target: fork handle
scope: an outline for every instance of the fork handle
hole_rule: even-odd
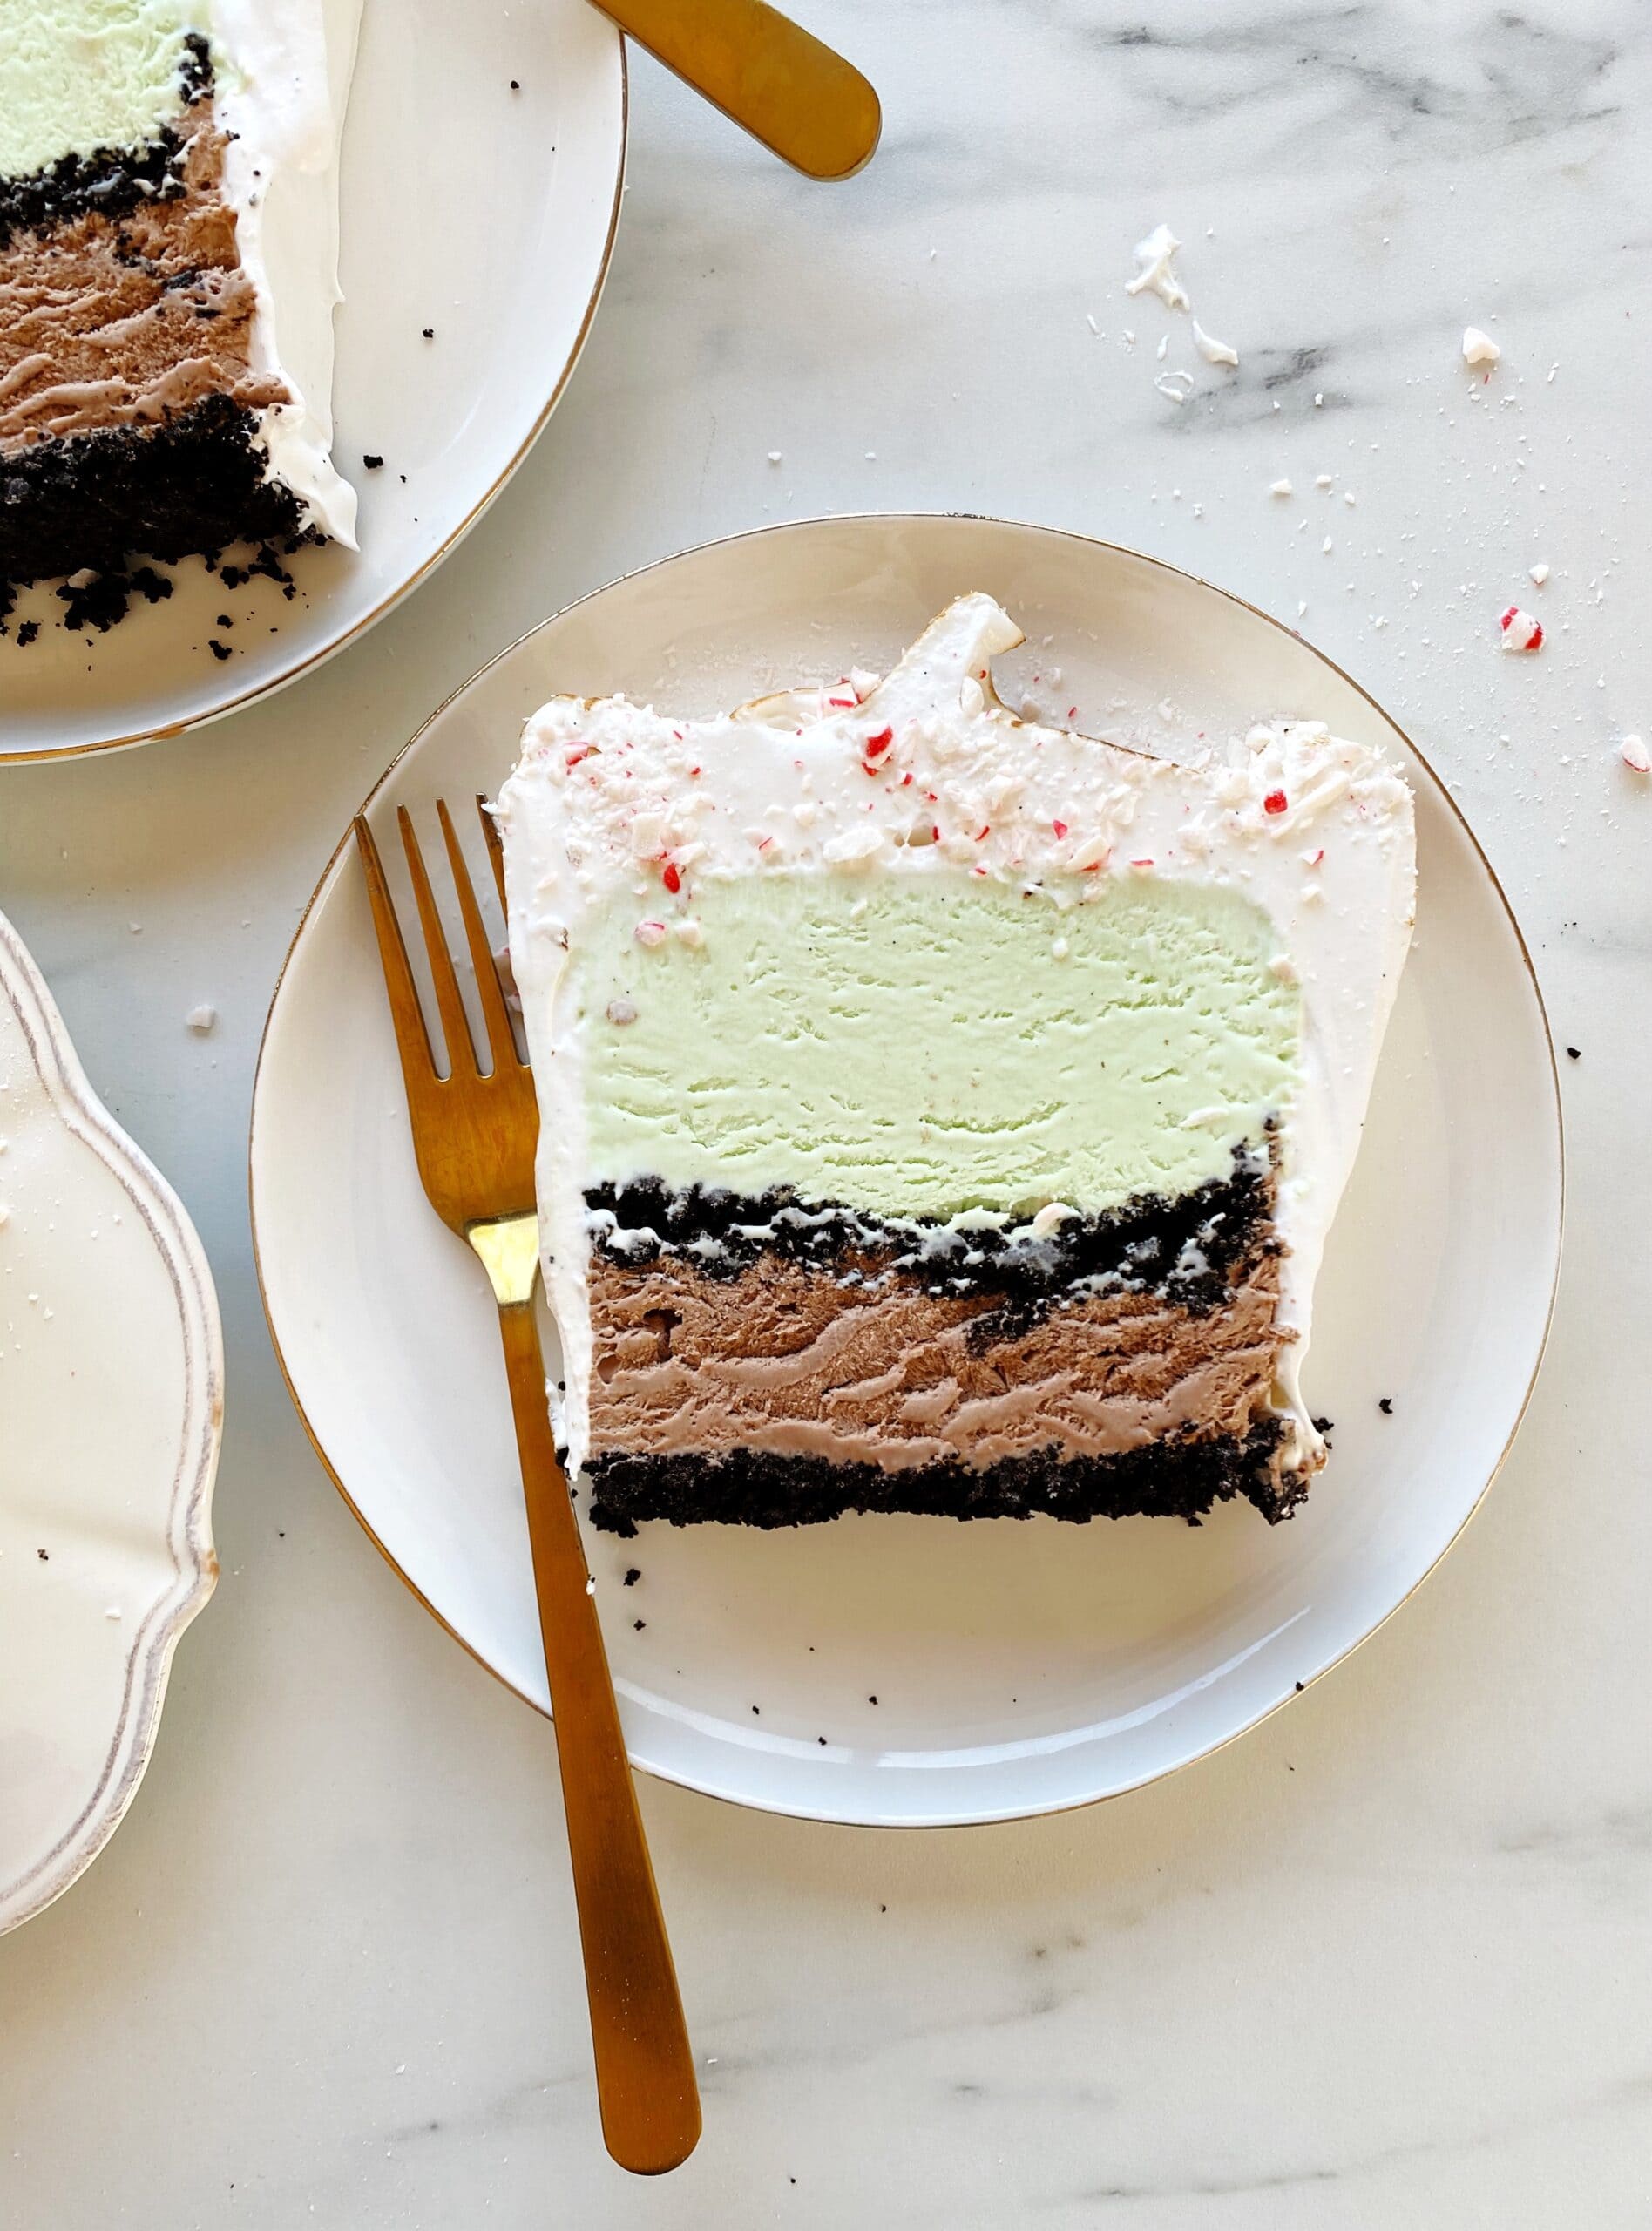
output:
[[[608,2152],[623,2167],[645,2175],[669,2171],[693,2152],[701,2128],[700,2103],[678,1984],[638,1805],[579,1529],[552,1437],[545,1396],[545,1372],[531,1302],[502,1305],[499,1313],[520,1460],[585,1966],[602,2129]]]

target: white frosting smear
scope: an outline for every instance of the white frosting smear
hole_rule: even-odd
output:
[[[356,493],[331,463],[334,314],[338,302],[338,168],[342,120],[355,60],[362,0],[214,0],[212,12],[215,112],[231,137],[225,153],[225,194],[236,211],[239,252],[259,302],[252,342],[252,369],[278,374],[295,400],[265,411],[260,437],[267,459],[267,476],[288,486],[304,505],[306,521],[353,550],[355,546]]]
[[[1300,989],[1300,1055],[1294,1101],[1282,1114],[1277,1219],[1284,1245],[1278,1323],[1297,1336],[1284,1353],[1275,1400],[1302,1458],[1316,1461],[1322,1447],[1298,1386],[1324,1239],[1356,1155],[1381,1041],[1409,943],[1416,892],[1412,800],[1405,780],[1378,749],[1302,720],[1263,723],[1192,763],[1173,762],[1010,715],[992,688],[991,662],[1024,639],[990,595],[960,596],[876,687],[788,692],[714,719],[683,722],[624,699],[553,698],[526,723],[518,764],[500,795],[513,963],[542,1109],[538,1178],[545,1286],[562,1339],[564,1386],[552,1406],[573,1469],[586,1456],[592,1343],[586,1289],[585,1084],[571,956],[596,912],[622,892],[674,936],[698,935],[694,892],[709,880],[764,874],[816,877],[955,875],[960,863],[1051,909],[1053,966],[1061,920],[1112,879],[1147,877],[1232,887],[1264,911],[1277,936],[1276,974]]]

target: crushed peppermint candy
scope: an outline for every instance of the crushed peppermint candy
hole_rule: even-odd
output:
[[[1544,638],[1544,630],[1540,621],[1517,605],[1510,605],[1501,614],[1500,620],[1503,649],[1512,652],[1536,651],[1541,647]]]
[[[1281,498],[1289,498],[1294,494],[1293,485],[1289,478],[1279,478],[1270,484],[1269,492],[1272,497]]]
[[[1471,326],[1465,329],[1461,347],[1464,363],[1471,368],[1493,365],[1500,360],[1501,348],[1492,337],[1478,328]]]
[[[647,948],[657,947],[664,942],[667,934],[667,927],[664,922],[655,919],[644,919],[634,926],[633,935],[635,941]]]
[[[1540,587],[1546,584],[1550,577],[1551,568],[1547,562],[1540,562],[1533,565],[1528,570],[1529,577],[1535,585]]]
[[[1638,733],[1626,733],[1622,739],[1619,747],[1620,756],[1624,764],[1635,773],[1644,775],[1652,773],[1652,753],[1644,739]]]
[[[1207,362],[1214,365],[1237,369],[1240,362],[1238,353],[1231,345],[1208,334],[1200,324],[1195,316],[1191,321],[1191,329],[1195,344]]]
[[[606,1004],[606,1014],[608,1021],[616,1026],[626,1026],[637,1020],[638,1009],[633,1001],[623,998],[616,998]]]
[[[661,880],[667,892],[675,894],[681,889],[681,873],[675,863],[667,857],[661,869]]]
[[[1125,284],[1125,293],[1134,296],[1148,290],[1158,294],[1169,309],[1189,311],[1190,299],[1175,271],[1173,259],[1181,244],[1167,226],[1161,223],[1134,248],[1136,275]]]
[[[1053,831],[1058,838],[1065,837],[1068,833],[1069,824],[1063,820],[1056,819],[1052,824]]]
[[[1263,802],[1264,812],[1271,817],[1283,814],[1288,809],[1288,798],[1283,790],[1276,789],[1266,795]]]

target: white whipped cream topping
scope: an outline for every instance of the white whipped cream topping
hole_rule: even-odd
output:
[[[1276,927],[1281,978],[1301,987],[1301,1068],[1280,1141],[1279,1226],[1285,1243],[1279,1323],[1294,1332],[1275,1395],[1305,1455],[1321,1447],[1298,1383],[1324,1242],[1357,1151],[1375,1064],[1410,938],[1416,885],[1412,794],[1379,751],[1299,721],[1258,726],[1196,763],[1178,763],[1011,715],[992,690],[991,660],[1022,642],[1021,632],[989,595],[958,599],[863,702],[856,687],[783,694],[709,721],[680,722],[623,699],[554,698],[526,723],[519,763],[500,794],[512,958],[542,1108],[538,1175],[545,1282],[563,1344],[564,1387],[552,1407],[573,1470],[586,1456],[592,1344],[586,1284],[584,1088],[570,957],[592,911],[630,892],[642,917],[689,932],[697,882],[762,873],[924,876],[960,864],[1019,890],[1051,878],[1036,894],[1059,915],[1110,878],[1154,877],[1233,886],[1263,908]]]
[[[252,337],[252,370],[279,374],[295,401],[264,411],[260,437],[269,477],[288,485],[304,505],[306,521],[354,550],[357,495],[331,464],[334,317],[338,301],[338,159],[344,111],[354,64],[362,0],[212,0],[215,113],[231,137],[225,151],[225,194],[235,209],[240,259],[255,289],[258,307]]]

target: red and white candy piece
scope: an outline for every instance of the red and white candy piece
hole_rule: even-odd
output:
[[[1625,765],[1637,774],[1645,775],[1652,772],[1652,750],[1639,733],[1627,733],[1622,738],[1619,748],[1621,758]]]
[[[1508,652],[1535,651],[1540,648],[1544,639],[1543,625],[1538,619],[1518,606],[1511,604],[1500,615],[1500,625],[1502,634],[1502,648]]]

